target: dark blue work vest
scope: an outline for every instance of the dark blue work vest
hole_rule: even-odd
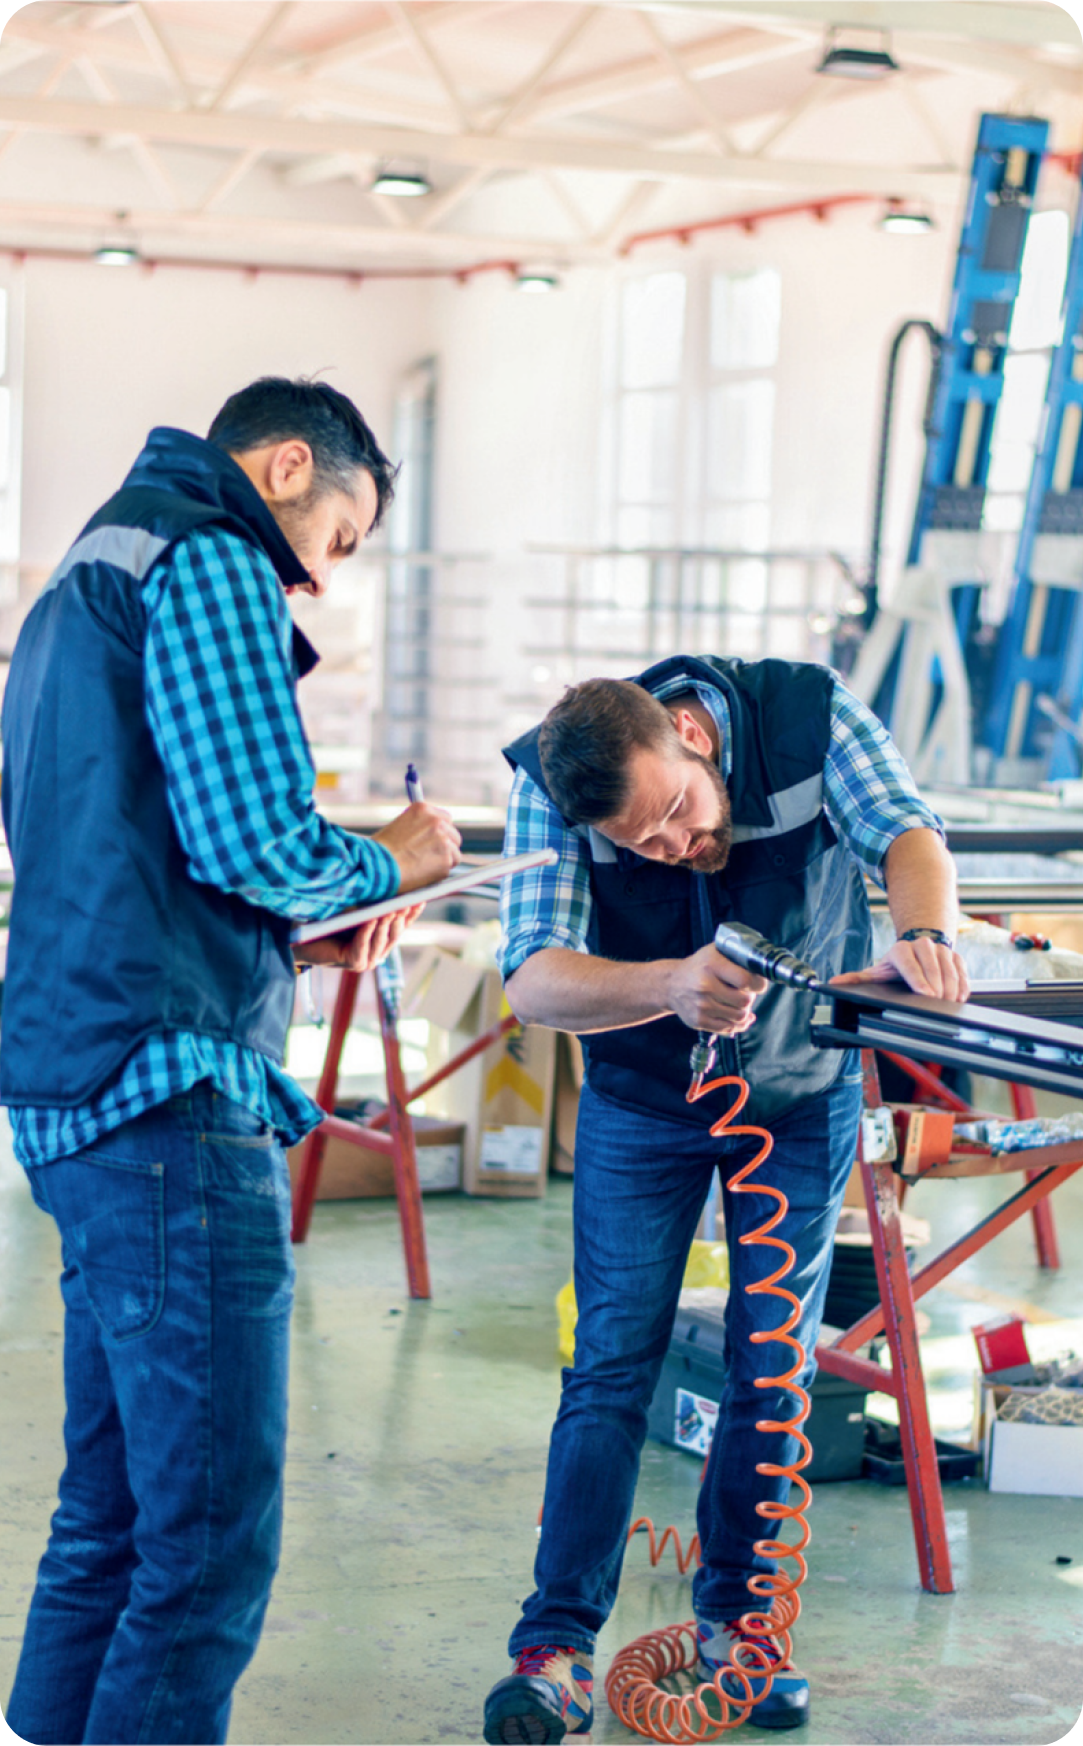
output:
[[[88,523],[28,615],[16,645],[3,704],[3,816],[15,869],[0,1057],[0,1101],[8,1105],[79,1106],[104,1087],[134,1048],[152,1033],[182,1029],[241,1044],[281,1061],[295,984],[288,920],[193,879],[169,811],[165,777],[146,719],[144,661],[147,621],[140,594],[147,575],[175,542],[204,527],[222,527],[271,561],[282,583],[304,583],[308,576],[243,470],[211,444],[181,431],[156,428],[120,490]],[[316,659],[299,632],[294,655],[299,672]]]
[[[594,829],[568,824],[589,846],[592,905],[588,944],[593,955],[628,963],[687,957],[711,940],[720,921],[743,922],[815,966],[824,978],[868,963],[872,929],[862,874],[823,812],[823,773],[829,740],[833,675],[823,667],[772,660],[756,662],[681,655],[654,665],[635,681],[654,694],[679,673],[725,694],[732,731],[732,768],[729,782],[734,842],[725,871],[710,876],[664,865],[615,846]],[[686,1103],[693,1032],[672,1014],[642,1025],[582,1036],[588,1081],[595,1091],[625,1106],[701,1127],[718,1118],[716,1099]],[[751,1090],[748,1112],[753,1119],[769,1120],[834,1083],[843,1058],[814,1048],[808,1039],[813,997],[772,984],[757,1002],[757,1021],[747,1033],[722,1043],[721,1067],[748,1078]],[[534,729],[504,750],[512,767],[521,767],[547,793]]]

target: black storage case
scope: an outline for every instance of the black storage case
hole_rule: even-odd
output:
[[[660,1442],[677,1448],[689,1448],[677,1435],[678,1390],[717,1403],[725,1385],[724,1342],[724,1306],[698,1306],[678,1309],[671,1341],[649,1412],[648,1435]],[[804,1428],[812,1444],[813,1456],[809,1467],[803,1470],[810,1483],[861,1478],[865,1451],[864,1414],[866,1391],[857,1384],[819,1372],[810,1391],[811,1414]],[[765,1362],[775,1355],[775,1348],[763,1347]]]

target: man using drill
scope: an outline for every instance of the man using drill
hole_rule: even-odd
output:
[[[754,1388],[765,1355],[749,1335],[777,1324],[777,1304],[742,1289],[765,1270],[739,1239],[763,1219],[763,1202],[727,1187],[758,1142],[710,1135],[718,1100],[687,1101],[690,1050],[699,1031],[719,1037],[719,1071],[745,1076],[752,1090],[743,1120],[768,1125],[775,1139],[769,1173],[790,1204],[777,1233],[796,1250],[789,1286],[803,1306],[794,1334],[811,1353],[821,1318],[837,1216],[855,1152],[861,1097],[858,1060],[811,1046],[808,1001],[728,961],[712,944],[720,923],[741,922],[829,977],[902,980],[918,993],[965,1000],[966,974],[953,948],[957,917],[954,870],[941,830],[881,724],[824,667],[677,655],[631,681],[591,680],[570,689],[541,724],[505,751],[514,771],[505,852],[553,846],[558,862],[504,885],[502,965],[511,1006],[521,1020],[583,1034],[586,1068],[576,1143],[574,1227],[577,1319],[575,1367],[567,1370],[551,1442],[535,1586],[509,1639],[514,1666],[486,1699],[485,1740],[553,1742],[591,1728],[594,1641],[615,1602],[650,1400],[668,1347],[688,1250],[716,1167],[720,1171],[731,1274],[726,1336],[726,1385],[697,1511],[703,1561],[693,1584],[702,1680],[710,1680],[747,1638],[737,1621],[750,1610],[749,1577],[775,1568],[753,1545],[779,1528],[755,1513],[760,1500],[785,1501],[789,1482],[755,1470],[795,1459],[796,1438],[756,1430],[758,1419],[788,1417],[789,1395]],[[809,1719],[809,1681],[765,1637],[754,1639],[772,1667],[771,1687],[749,1716],[758,1727],[789,1728]],[[897,941],[874,965],[865,874],[885,884]]]

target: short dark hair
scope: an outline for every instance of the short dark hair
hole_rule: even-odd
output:
[[[685,755],[685,747],[665,706],[638,684],[622,680],[592,679],[569,688],[543,721],[539,734],[539,756],[549,794],[564,817],[576,823],[593,824],[618,816],[630,798],[629,760],[636,748],[669,751],[674,758]]]
[[[377,492],[377,511],[372,526],[378,526],[391,499],[398,470],[381,450],[369,425],[349,398],[325,382],[303,378],[263,377],[230,396],[212,421],[206,440],[228,453],[238,454],[269,444],[299,439],[307,443],[313,454],[314,486],[320,496],[337,489],[353,493],[356,472],[362,468],[372,476]]]

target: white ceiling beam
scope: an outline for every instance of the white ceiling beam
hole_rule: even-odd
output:
[[[411,12],[400,0],[383,0],[384,8],[395,21],[408,44],[413,50],[416,58],[444,92],[446,99],[462,129],[467,132],[472,124],[470,115],[452,79]]]
[[[639,219],[657,192],[658,186],[655,182],[641,181],[635,183],[625,198],[620,201],[617,207],[605,224],[595,231],[592,240],[601,247],[610,248],[634,220]]]
[[[511,95],[497,115],[484,126],[483,131],[495,134],[502,131],[525,113],[536,93],[574,45],[579,41],[599,15],[601,8],[595,4],[580,7],[567,30],[560,35],[554,45],[525,81]]]
[[[852,88],[846,86],[845,82],[823,79],[808,87],[782,115],[773,119],[770,125],[757,141],[750,155],[757,160],[763,157],[803,117],[844,97],[850,90],[857,92],[858,88],[856,81]]]
[[[140,0],[135,9],[134,19],[141,39],[161,70],[172,79],[185,105],[191,107],[195,100],[195,93],[164,28],[164,22],[158,17],[157,9],[146,0]]]
[[[1045,45],[1080,50],[1080,31],[1067,8],[1041,0],[995,0],[991,3],[975,4],[973,0],[758,0],[756,5],[729,4],[729,0],[696,0],[695,12],[715,17],[727,17],[768,29],[785,24],[805,29],[831,25],[861,29],[884,29],[906,33],[915,32],[1004,44],[1019,48],[1035,48]],[[675,9],[687,13],[686,0],[676,0]],[[675,0],[652,0],[664,9]]]
[[[228,197],[260,159],[263,154],[259,149],[251,149],[239,154],[196,205],[195,210],[202,212],[211,212]]]
[[[119,137],[116,143],[130,147],[151,186],[166,206],[172,208],[179,204],[177,195],[162,165],[148,142],[137,134]],[[100,69],[90,57],[84,54],[76,57],[73,63],[86,83],[99,100],[102,112],[107,115],[116,103],[116,92]]]
[[[401,46],[401,33],[397,26],[381,24],[350,33],[322,49],[290,55],[280,63],[279,71],[315,75],[337,65],[356,64],[396,50]],[[483,13],[490,15],[499,10],[506,10],[495,0],[436,0],[435,4],[425,8],[423,14],[428,29],[437,31]]]
[[[701,180],[718,184],[827,193],[837,191],[936,195],[955,174],[942,168],[805,161],[760,162],[580,138],[493,137],[472,132],[445,136],[416,130],[216,112],[168,110],[125,104],[101,105],[0,95],[0,124],[80,136],[120,135],[237,152],[257,148],[276,155],[345,154],[428,159],[467,166],[531,170],[545,167],[609,172],[657,181]]]
[[[467,171],[459,181],[440,193],[429,198],[425,203],[425,209],[420,219],[420,228],[427,231],[435,228],[452,209],[475,192],[491,178],[495,171],[485,167],[476,167]]]
[[[206,101],[207,108],[212,111],[221,110],[265,47],[270,41],[293,8],[293,0],[279,0],[279,4],[275,6],[238,57],[218,87]]]
[[[1009,48],[979,42],[959,43],[927,37],[901,38],[894,42],[893,52],[905,70],[908,65],[925,67],[948,72],[974,72],[996,76],[1015,81],[1023,73],[1041,89],[1068,93],[1078,99],[1082,90],[1080,64],[1040,59]]]
[[[635,59],[608,70],[563,81],[541,93],[521,117],[521,121],[549,120],[637,98],[669,83],[672,76],[654,55]],[[731,75],[807,51],[807,38],[789,33],[774,36],[762,28],[745,31],[731,31],[674,51],[689,79],[706,79]]]
[[[249,94],[273,96],[292,108],[312,103],[332,112],[355,113],[438,130],[450,125],[444,105],[427,106],[356,86],[279,72],[263,65],[250,69],[239,87],[234,90],[231,107],[238,109]],[[41,25],[24,11],[14,17],[5,29],[3,43],[17,39],[42,51],[66,52],[73,55],[92,51],[95,62],[103,66],[122,66],[146,75],[149,50],[125,36],[96,38],[89,42],[85,32]],[[199,57],[190,54],[187,59],[189,85],[202,90],[213,90],[222,78],[221,64],[205,54]]]
[[[131,210],[125,214],[125,229],[150,254],[160,239],[205,244],[228,256],[231,250],[288,249],[298,265],[310,264],[361,272],[372,256],[411,254],[460,266],[484,258],[535,258],[541,254],[573,263],[601,262],[609,257],[596,244],[569,243],[566,238],[411,231],[409,239],[388,227],[362,223],[332,223],[280,218],[249,217],[211,212]],[[41,246],[55,246],[58,234],[79,239],[90,247],[116,226],[116,208],[110,205],[86,206],[0,200],[0,226],[4,226],[3,250],[17,249],[31,230],[39,233]],[[343,259],[328,260],[330,251]]]
[[[733,142],[720,117],[704,93],[685,68],[678,53],[660,31],[650,12],[642,11],[637,14],[655,50],[656,56],[667,69],[670,75],[706,127],[709,136],[724,155],[732,155],[734,148]]]

